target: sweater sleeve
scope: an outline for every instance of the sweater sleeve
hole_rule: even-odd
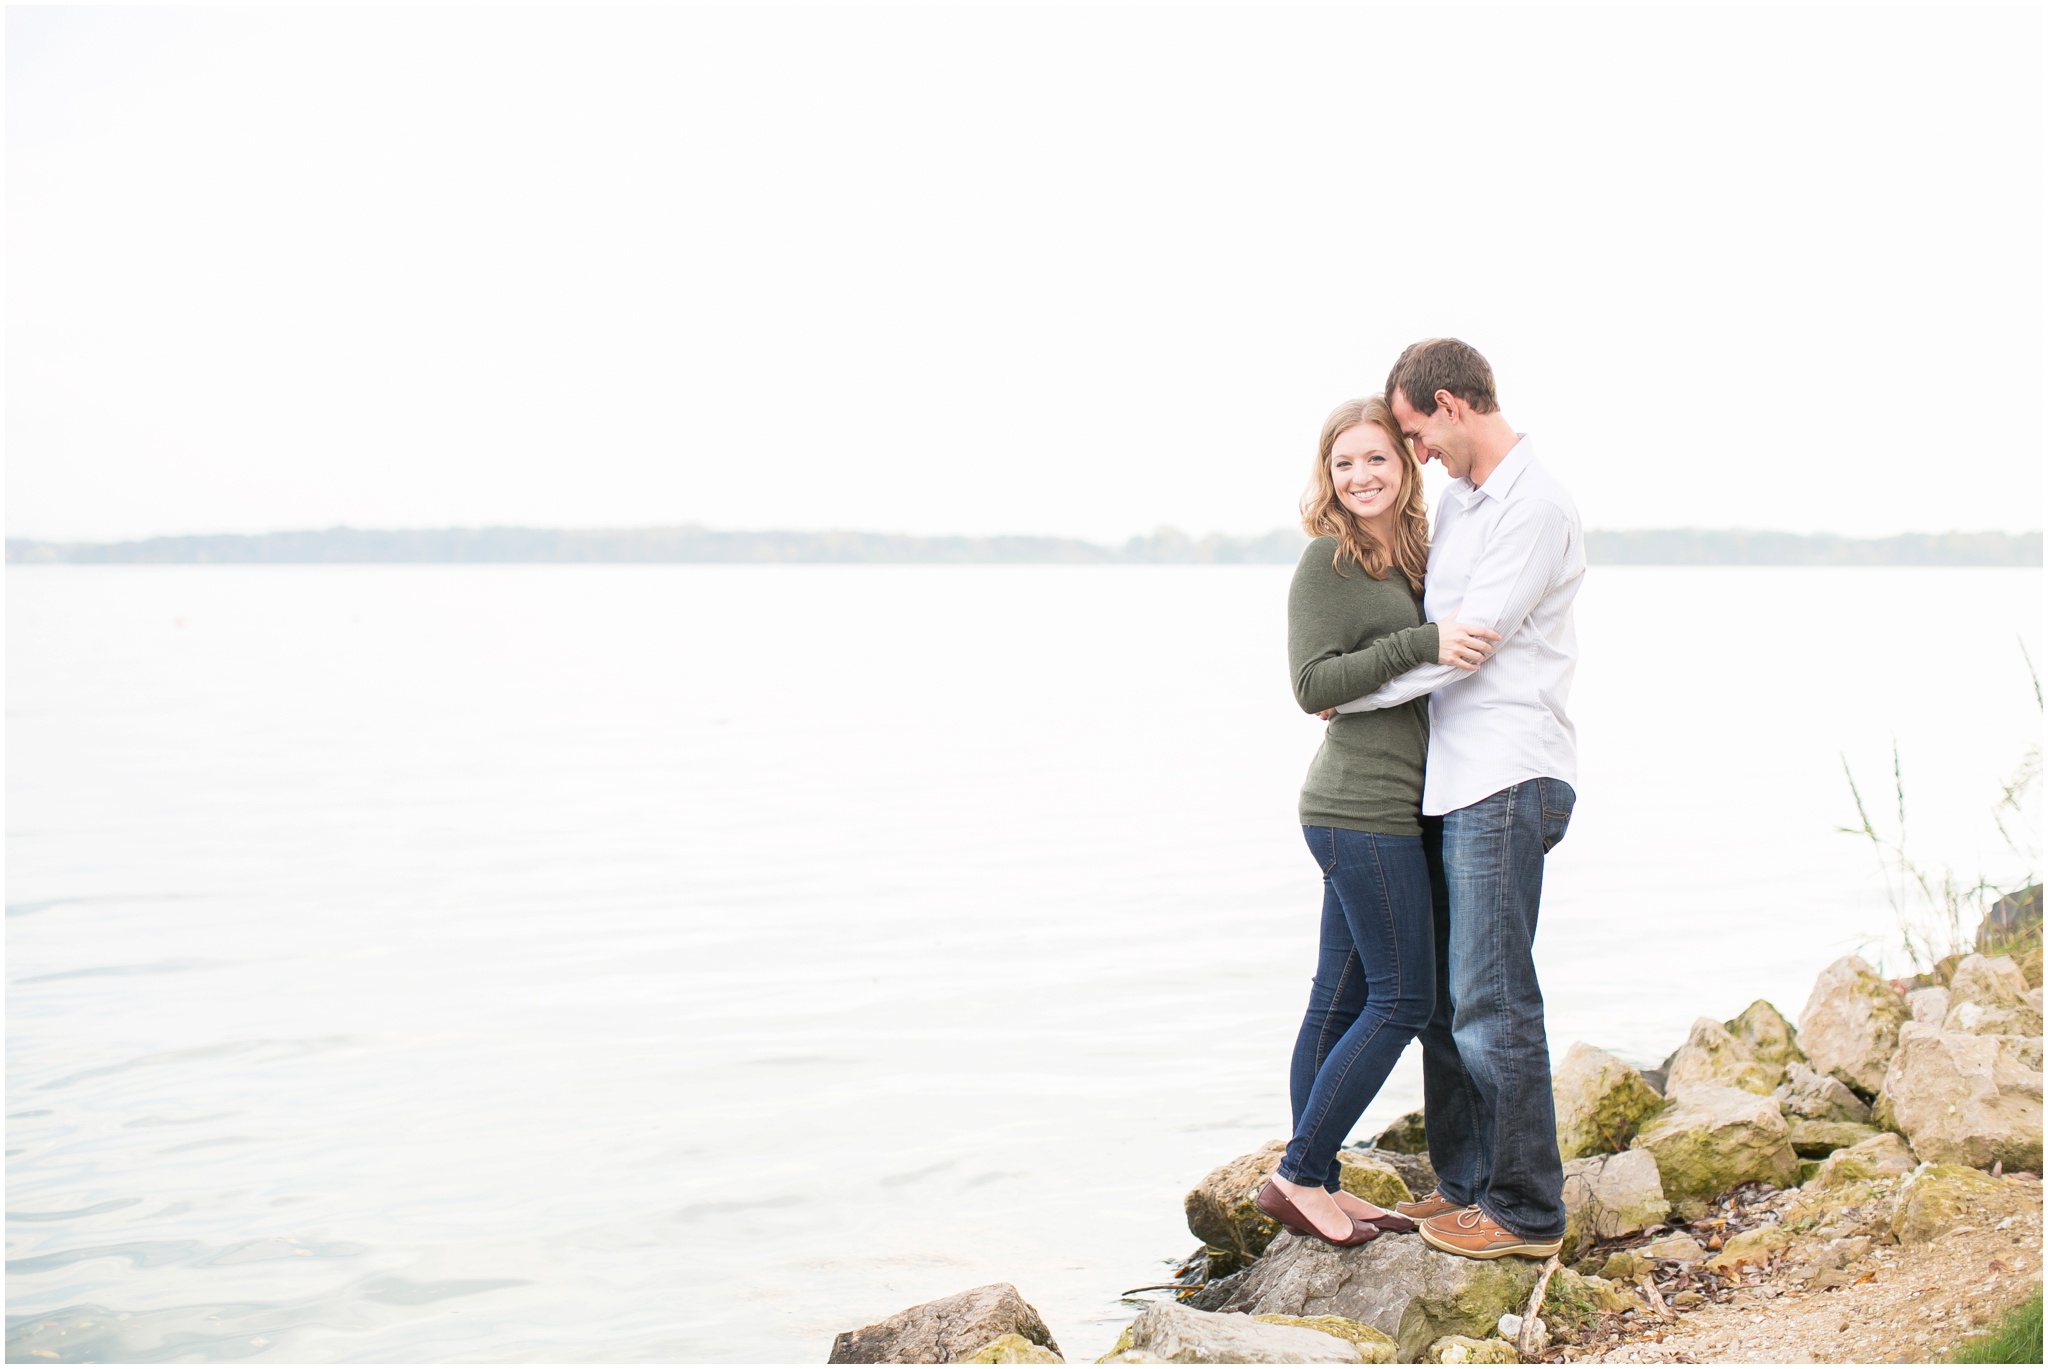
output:
[[[1291,585],[1289,599],[1289,655],[1295,696],[1302,711],[1315,714],[1368,694],[1409,669],[1435,661],[1439,648],[1437,625],[1428,623],[1387,633],[1358,650],[1345,649],[1357,637],[1356,604],[1342,592],[1343,586],[1331,564],[1331,545],[1320,538],[1304,552]]]

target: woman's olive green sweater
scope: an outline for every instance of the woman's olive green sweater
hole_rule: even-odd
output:
[[[1318,713],[1363,696],[1411,668],[1436,661],[1439,648],[1437,625],[1423,622],[1419,602],[1398,570],[1377,581],[1347,558],[1341,576],[1332,561],[1336,539],[1323,536],[1312,541],[1301,557],[1289,594],[1289,655],[1296,700],[1305,712]],[[1391,708],[1335,715],[1309,770],[1300,798],[1300,822],[1305,826],[1329,826],[1389,835],[1418,835],[1428,730],[1427,698],[1423,697]]]

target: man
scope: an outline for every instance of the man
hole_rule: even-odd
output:
[[[1426,617],[1489,627],[1502,637],[1489,661],[1474,672],[1436,664],[1411,670],[1340,712],[1385,708],[1430,692],[1431,734],[1423,797],[1424,837],[1435,887],[1437,1002],[1423,1042],[1426,1135],[1439,1189],[1398,1210],[1419,1221],[1423,1239],[1440,1251],[1479,1259],[1557,1254],[1566,1223],[1543,1010],[1532,954],[1545,855],[1564,835],[1575,801],[1575,732],[1563,709],[1577,658],[1571,606],[1586,566],[1576,505],[1499,412],[1491,369],[1478,351],[1455,339],[1433,339],[1412,345],[1397,359],[1385,387],[1394,414],[1421,461],[1439,460],[1453,479],[1436,516],[1425,589]]]

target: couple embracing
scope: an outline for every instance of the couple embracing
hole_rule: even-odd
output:
[[[1331,720],[1300,795],[1300,823],[1325,880],[1318,965],[1290,1071],[1293,1135],[1257,1206],[1290,1229],[1344,1246],[1415,1229],[1435,1249],[1476,1259],[1557,1254],[1566,1224],[1543,1010],[1532,954],[1545,855],[1562,839],[1575,802],[1575,735],[1564,708],[1577,654],[1570,607],[1586,566],[1575,504],[1500,413],[1490,366],[1471,346],[1437,338],[1404,350],[1379,395],[1340,406],[1325,423],[1302,520],[1310,536],[1288,598],[1290,667],[1299,706]],[[1422,1040],[1426,1139],[1438,1189],[1389,1213],[1340,1190],[1337,1152],[1412,1037]],[[1421,486],[1421,463],[1439,460],[1452,478],[1430,537]]]

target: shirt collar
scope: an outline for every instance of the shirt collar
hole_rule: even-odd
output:
[[[1474,487],[1467,478],[1456,482],[1465,488],[1467,505],[1476,497],[1491,497],[1500,501],[1505,501],[1516,483],[1533,459],[1531,440],[1525,434],[1517,434],[1518,440],[1491,474],[1483,485]]]

